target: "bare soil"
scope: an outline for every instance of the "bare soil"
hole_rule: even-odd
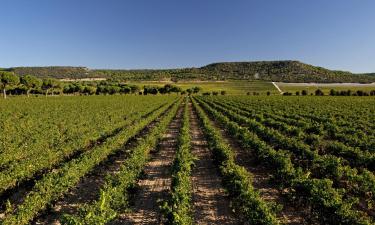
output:
[[[160,206],[161,202],[167,199],[170,193],[171,181],[171,166],[173,162],[178,143],[177,139],[179,135],[182,119],[183,106],[182,105],[176,116],[168,127],[167,131],[159,144],[158,151],[153,153],[149,162],[145,167],[144,172],[144,177],[138,181],[138,189],[134,197],[134,207],[132,207],[132,212],[121,214],[118,219],[110,224],[163,224],[162,214],[160,210]]]
[[[194,220],[195,224],[240,224],[238,220],[234,216],[230,208],[230,202],[227,194],[223,188],[218,170],[214,164],[212,155],[199,124],[196,112],[192,108],[191,102],[189,103],[190,113],[190,119],[191,129],[190,129],[192,140],[192,152],[197,159],[194,167],[192,173],[193,198],[194,210]]]

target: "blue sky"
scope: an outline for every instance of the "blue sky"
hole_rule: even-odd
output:
[[[0,0],[0,67],[23,66],[38,66],[59,65],[86,66],[92,68],[168,68],[200,66],[213,62],[228,61],[281,60],[288,59],[298,60],[308,63],[334,69],[349,70],[355,72],[375,72],[375,1],[369,0],[242,0],[72,0]]]

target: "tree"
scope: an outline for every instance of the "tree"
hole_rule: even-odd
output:
[[[156,86],[144,86],[144,90],[143,93],[144,95],[151,94],[156,95],[158,92],[158,87]]]
[[[60,82],[56,79],[52,78],[48,78],[43,80],[42,89],[46,91],[46,98],[50,89],[51,90],[52,88],[52,96],[53,94],[53,90],[54,88],[58,88],[61,87],[61,82]]]
[[[197,87],[193,87],[193,93],[195,93],[195,94],[201,91],[203,89],[201,87],[195,86]]]
[[[322,90],[318,89],[315,91],[315,95],[318,96],[323,96],[324,94]]]
[[[331,89],[330,92],[330,96],[334,96],[338,95],[338,92],[333,89]]]
[[[300,92],[298,91],[296,91],[295,95],[298,96],[300,95]]]
[[[131,85],[129,86],[131,90],[131,93],[136,93],[140,91],[141,89],[139,86],[135,85]]]
[[[42,85],[42,80],[34,76],[30,75],[26,75],[22,77],[21,78],[21,84],[23,84],[27,89],[27,95],[29,98],[30,91],[34,89],[34,90],[40,88]]]
[[[223,89],[220,93],[222,94],[220,95],[226,95],[226,91],[224,90]]]
[[[268,95],[266,96],[268,96],[272,95],[271,94],[270,90],[269,92],[268,90],[266,94]]]
[[[174,85],[173,86],[172,85],[169,91],[169,92],[178,93],[182,91],[183,90],[179,87]]]
[[[308,91],[306,90],[302,90],[301,94],[304,96],[308,95]]]
[[[12,72],[1,71],[0,74],[0,84],[3,90],[3,95],[5,99],[6,97],[6,89],[11,86],[16,85],[20,82],[19,77],[17,76]]]

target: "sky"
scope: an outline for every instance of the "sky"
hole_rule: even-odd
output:
[[[29,66],[86,66],[90,68],[113,68],[122,69],[199,67],[213,62],[234,61],[283,60],[295,60],[332,69],[348,70],[354,72],[375,72],[375,0],[369,0],[193,0],[17,0],[0,0],[0,67]]]

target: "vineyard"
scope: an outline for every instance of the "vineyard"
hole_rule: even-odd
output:
[[[124,96],[65,96],[46,98],[27,98],[17,97],[0,100],[0,225],[30,224],[216,224],[332,224],[363,225],[375,223],[375,102],[373,97],[261,96],[188,96],[171,94],[151,96],[128,95]]]

